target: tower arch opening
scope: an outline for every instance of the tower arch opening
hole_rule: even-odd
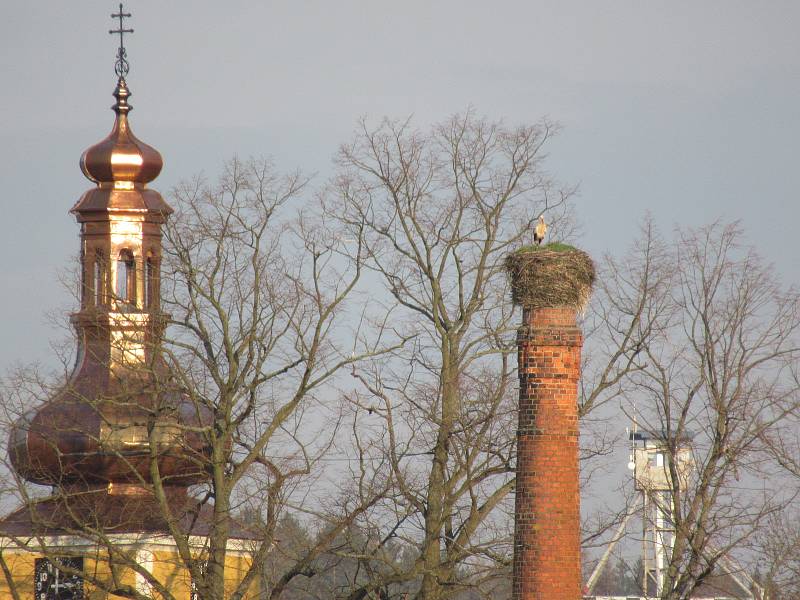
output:
[[[127,249],[122,249],[119,253],[116,263],[116,284],[115,293],[118,309],[125,311],[129,311],[135,308],[136,304],[136,268],[134,256],[131,250]]]

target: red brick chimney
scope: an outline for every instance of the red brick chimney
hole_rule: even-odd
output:
[[[586,303],[594,276],[594,270],[590,258],[580,251],[558,252],[538,250],[513,254],[507,264],[512,277],[515,302],[523,306],[523,322],[518,331],[518,365],[520,384],[517,447],[513,589],[513,600],[580,600],[581,594],[579,469],[578,460],[578,422],[577,407],[582,335],[576,324],[577,311]]]

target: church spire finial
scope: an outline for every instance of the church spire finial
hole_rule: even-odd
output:
[[[123,80],[128,73],[130,67],[127,58],[127,54],[124,45],[124,33],[134,33],[133,28],[124,28],[124,18],[131,18],[131,13],[127,13],[123,12],[123,4],[119,3],[119,13],[112,13],[111,17],[114,19],[119,19],[119,25],[117,29],[108,30],[110,35],[118,34],[120,38],[115,65],[115,72],[119,78]]]
[[[129,69],[126,50],[124,46],[124,34],[133,32],[133,28],[126,28],[124,19],[132,16],[124,11],[124,5],[119,3],[119,12],[113,13],[111,17],[119,20],[118,28],[109,30],[109,34],[118,34],[120,38],[115,69],[118,79],[113,95],[117,101],[111,107],[117,116],[112,131],[105,139],[86,150],[81,158],[81,167],[86,177],[100,185],[113,184],[116,189],[130,189],[137,184],[144,185],[157,177],[163,165],[162,159],[158,151],[136,138],[131,130],[127,114],[133,109],[128,100],[132,94],[125,79]]]

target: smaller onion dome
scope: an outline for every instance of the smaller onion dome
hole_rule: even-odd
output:
[[[80,160],[80,167],[87,178],[96,183],[127,182],[145,184],[155,179],[163,167],[162,157],[157,150],[136,138],[130,128],[127,115],[132,108],[127,101],[131,93],[126,84],[124,77],[120,77],[113,95],[117,100],[112,109],[117,115],[111,133],[102,141],[92,146],[83,153]]]

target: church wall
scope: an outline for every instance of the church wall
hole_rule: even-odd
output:
[[[178,600],[189,600],[191,591],[191,577],[188,570],[183,567],[178,553],[173,550],[144,550],[140,549],[130,549],[136,555],[137,563],[148,569],[170,592]],[[12,584],[20,596],[21,600],[39,600],[35,594],[35,561],[44,555],[25,550],[7,548],[1,553],[12,576]],[[225,583],[225,597],[229,597],[245,575],[251,563],[249,555],[238,552],[231,552],[226,556]],[[110,581],[111,574],[108,562],[97,556],[91,556],[88,552],[84,557],[84,570],[101,580]],[[155,600],[160,600],[161,596],[150,590],[132,569],[123,569],[119,576],[123,584],[137,586],[140,591],[151,596]],[[108,593],[86,582],[85,587],[85,600],[104,600],[120,597]],[[4,600],[13,598],[7,578],[0,574],[0,599]],[[243,600],[255,600],[258,596],[258,577],[245,596]]]

